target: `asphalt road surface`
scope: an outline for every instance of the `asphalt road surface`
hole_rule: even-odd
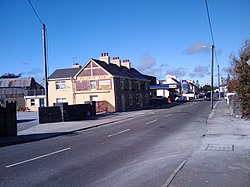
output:
[[[206,130],[207,119],[210,112],[209,105],[209,101],[199,101],[195,102],[189,102],[167,109],[156,109],[149,114],[136,116],[130,119],[120,122],[105,125],[100,127],[82,131],[36,142],[22,144],[0,148],[0,186],[103,186],[151,186],[161,186],[165,184],[174,172],[189,156],[200,144],[202,137]]]

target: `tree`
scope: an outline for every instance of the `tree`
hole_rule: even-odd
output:
[[[247,62],[250,58],[250,40],[246,40],[239,51],[239,55],[237,58],[235,55],[231,55],[230,60],[231,58],[230,65],[230,66],[228,74],[228,78],[227,83],[228,81],[228,87],[229,91],[238,93],[237,94],[237,98],[239,99],[242,109],[242,113],[243,117],[250,119],[250,69],[250,65],[247,64]]]
[[[199,89],[201,90],[199,91],[203,92],[207,92],[211,91],[211,86],[209,85],[205,85]]]
[[[13,73],[6,73],[2,75],[1,74],[0,78],[17,78],[21,77],[21,73],[20,73],[16,75]]]

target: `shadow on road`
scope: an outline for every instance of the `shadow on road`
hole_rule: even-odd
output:
[[[68,133],[62,132],[64,133],[46,133],[40,134],[24,135],[14,136],[0,137],[0,147],[2,147],[12,145],[20,144],[30,142],[42,140],[55,137],[58,136],[74,133],[72,132],[66,132]]]

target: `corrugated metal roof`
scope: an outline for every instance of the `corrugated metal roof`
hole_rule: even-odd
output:
[[[32,79],[34,79],[30,77],[28,78],[0,78],[0,88],[14,87],[18,88],[17,87],[21,88],[26,87],[30,87],[32,83]]]
[[[70,78],[75,76],[76,74],[77,73],[78,73],[81,68],[80,66],[79,68],[75,68],[59,69],[55,70],[48,78],[48,79],[52,79],[65,78]]]

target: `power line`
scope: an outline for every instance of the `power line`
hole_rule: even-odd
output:
[[[32,8],[36,16],[41,24],[43,24],[43,23],[37,13],[32,4],[30,0],[28,0],[28,1]]]
[[[211,36],[213,44],[214,46],[214,40],[212,28],[210,16],[208,6],[207,0],[205,0],[206,8],[206,10],[208,18],[210,31]]]
[[[215,45],[213,32],[212,27],[211,20],[210,16],[209,11],[207,0],[205,0],[206,10],[208,19],[210,32],[213,45]],[[215,57],[217,65],[219,65],[218,62],[218,60],[216,50],[215,51]]]

